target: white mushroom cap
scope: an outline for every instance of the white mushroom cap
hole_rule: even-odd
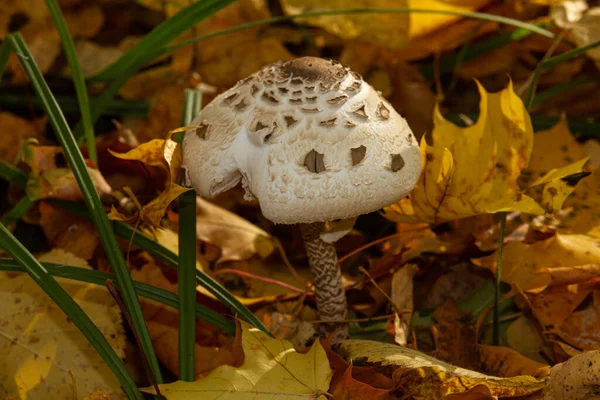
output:
[[[380,94],[356,73],[334,61],[310,57],[272,64],[243,80],[208,104],[192,123],[201,127],[186,132],[183,143],[183,160],[195,189],[203,197],[211,198],[235,186],[241,181],[249,198],[256,197],[265,217],[276,223],[290,224],[346,219],[374,211],[398,201],[410,192],[419,178],[421,167],[421,156],[417,142],[407,123]]]

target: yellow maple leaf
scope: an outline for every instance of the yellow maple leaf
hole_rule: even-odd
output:
[[[242,327],[241,334],[241,344],[245,356],[244,363],[238,368],[230,366],[220,366],[205,377],[193,382],[178,381],[173,383],[159,385],[161,393],[169,400],[189,400],[199,398],[210,400],[219,398],[236,399],[297,399],[301,397],[320,399],[326,399],[326,394],[333,374],[326,353],[318,340],[305,355],[295,352],[290,342],[271,338],[264,333],[244,322],[240,322]],[[141,390],[148,393],[155,393],[154,388],[150,387]]]
[[[169,204],[183,193],[191,189],[180,186],[175,181],[178,175],[178,171],[181,166],[181,159],[180,152],[177,148],[177,143],[170,139],[154,139],[140,145],[126,153],[118,153],[108,150],[115,157],[125,160],[139,161],[145,164],[163,169],[167,172],[167,177],[165,183],[165,190],[160,193],[157,197],[145,205],[140,207],[138,217],[145,223],[153,227],[160,227],[160,221],[164,215]],[[117,211],[113,208],[109,214],[109,219],[115,220],[130,221],[137,216],[127,216]]]
[[[514,93],[511,82],[507,88],[497,93],[489,93],[478,83],[481,98],[479,120],[473,125],[462,129],[444,118],[437,107],[434,114],[433,144],[429,146],[424,137],[421,143],[423,167],[419,181],[410,195],[385,209],[385,217],[397,222],[421,222],[438,223],[483,214],[505,211],[516,211],[541,215],[558,211],[574,185],[569,184],[579,177],[586,159],[550,172],[532,185],[544,185],[545,195],[542,206],[518,187],[517,178],[528,164],[533,144],[533,132],[529,116],[520,98]]]
[[[480,385],[487,387],[492,395],[509,397],[526,395],[540,390],[544,385],[544,380],[540,380],[528,375],[524,375],[507,378],[501,378],[487,375],[474,371],[454,366],[412,349],[396,345],[378,342],[362,340],[343,340],[335,350],[348,360],[361,360],[386,366],[401,367],[394,372],[395,380],[407,378],[403,387],[410,393],[417,394],[419,399],[432,400],[444,398],[448,395],[456,393],[463,393]]]
[[[93,347],[56,304],[52,302],[27,274],[0,272],[0,301],[3,311],[0,320],[0,372],[2,392],[5,396],[18,396],[23,399],[68,399],[74,397],[73,378],[77,388],[76,398],[82,398],[94,390],[100,389],[109,394],[111,399],[125,398],[117,379]],[[119,308],[106,290],[96,285],[60,278],[56,278],[102,332],[118,355],[124,357],[125,339]],[[42,261],[76,266],[90,269],[85,261],[62,250],[55,249],[38,259]]]

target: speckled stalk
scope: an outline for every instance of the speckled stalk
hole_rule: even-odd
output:
[[[340,267],[334,245],[323,241],[320,236],[325,224],[319,221],[318,223],[300,224],[313,280],[315,287],[316,301],[320,321],[344,320],[347,316],[347,305]],[[327,335],[338,329],[334,341],[346,339],[349,337],[347,323],[320,323],[319,328],[320,332]]]

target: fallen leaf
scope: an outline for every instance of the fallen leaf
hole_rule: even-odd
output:
[[[390,400],[397,398],[390,393],[390,390],[377,388],[357,380],[352,377],[353,365],[348,365],[341,379],[337,384],[332,393],[334,399],[347,400],[357,399]]]
[[[440,307],[435,310],[433,317],[436,322],[432,330],[435,344],[436,358],[452,364],[458,367],[469,368],[475,369],[479,363],[479,359],[476,346],[477,339],[474,327],[471,323],[471,312],[459,311],[453,301],[448,300]]]
[[[375,13],[371,14],[345,14],[298,18],[298,22],[318,26],[344,39],[354,39],[358,38],[387,46],[393,48],[400,48],[406,43],[411,25],[408,13]],[[406,7],[410,4],[407,0],[354,0],[350,1],[338,0],[325,3],[315,0],[282,0],[282,7],[286,15],[297,15],[302,13],[320,11],[332,11],[338,9],[393,8]]]
[[[218,367],[205,377],[193,382],[178,381],[173,383],[159,385],[162,394],[169,400],[180,400],[193,399],[199,396],[206,399],[216,399],[225,396],[229,399],[245,399],[251,397],[255,399],[296,399],[300,396],[325,399],[332,374],[326,354],[321,344],[317,340],[306,354],[296,353],[289,342],[270,338],[266,334],[241,321],[242,346],[245,357],[244,362],[239,368],[228,366]],[[142,389],[146,393],[155,393],[153,387]]]
[[[96,390],[94,391],[84,398],[84,400],[110,400],[110,398],[104,391],[100,390]]]
[[[74,215],[62,208],[45,201],[40,201],[39,206],[40,219],[39,223],[43,230],[47,240],[51,247],[61,249],[85,260],[90,260],[100,242],[100,239],[96,228],[92,223]]]
[[[551,369],[549,377],[543,390],[543,400],[583,400],[592,398],[596,398],[600,390],[600,351],[591,351],[575,356],[566,362],[555,365]]]
[[[197,214],[196,231],[198,239],[218,246],[221,250],[220,262],[250,259],[253,255],[257,255],[264,259],[272,253],[276,247],[275,239],[265,231],[241,217],[204,199],[197,197]]]
[[[504,282],[517,284],[524,291],[540,292],[550,284],[557,284],[561,281],[553,282],[552,269],[559,268],[562,273],[560,276],[567,275],[570,279],[579,277],[582,281],[586,281],[590,278],[590,274],[594,276],[600,276],[600,268],[588,268],[589,264],[600,264],[600,240],[586,235],[570,235],[557,233],[548,239],[538,241],[532,244],[527,244],[520,242],[509,242],[504,248],[501,278]],[[495,253],[486,257],[472,260],[476,265],[486,268],[496,273],[497,257]],[[572,281],[568,283],[577,283]]]
[[[451,365],[415,350],[395,345],[363,340],[343,340],[334,349],[345,358],[364,363],[373,363],[397,368],[394,374],[395,383],[402,380],[404,388],[410,393],[418,393],[420,399],[434,400],[450,394],[465,392],[479,385],[485,385],[493,396],[522,396],[538,391],[544,386],[544,381],[530,376],[522,376],[507,378],[499,378],[483,374]]]
[[[0,365],[0,378],[4,395],[17,395],[21,398],[45,398],[68,399],[74,396],[72,379],[68,372],[71,371],[77,383],[77,397],[82,398],[94,390],[102,389],[113,399],[125,398],[118,380],[93,347],[57,305],[48,298],[41,288],[25,273],[11,274],[0,271],[0,301],[3,305],[3,313],[0,319],[0,349],[3,355]],[[119,357],[124,357],[125,338],[119,308],[106,290],[99,286],[61,278],[56,278],[63,288],[69,293],[105,336]],[[39,258],[40,261],[71,265],[89,269],[85,261],[62,250],[53,250]]]
[[[46,123],[46,118],[30,121],[7,112],[0,112],[0,125],[5,133],[1,136],[0,143],[0,160],[7,162],[12,165],[16,165],[20,158],[22,148],[28,138],[42,139],[43,135],[43,131]]]
[[[551,14],[559,27],[566,29],[568,38],[577,44],[578,47],[583,47],[599,40],[600,40],[600,7],[592,7],[584,11],[579,8],[578,12],[573,13],[572,7],[568,8],[569,4],[574,2],[565,1],[564,4],[554,6]],[[600,66],[600,50],[596,47],[590,49],[586,52],[589,57],[596,61],[597,65]],[[569,15],[565,15],[570,11]]]
[[[140,220],[152,227],[159,227],[166,210],[171,203],[183,193],[192,189],[183,187],[175,183],[181,163],[180,156],[175,156],[180,153],[177,147],[177,143],[169,139],[164,140],[160,139],[154,139],[136,147],[126,153],[116,153],[109,149],[109,151],[113,156],[122,160],[138,161],[144,164],[161,169],[166,173],[165,186],[164,190],[137,211]],[[137,215],[125,215],[115,210],[108,214],[110,218],[118,220],[129,221],[133,219]]]
[[[486,345],[478,344],[477,348],[480,356],[481,364],[481,370],[485,371],[496,376],[511,377],[524,375],[528,375],[540,379],[548,375],[551,367],[546,364],[535,361],[525,356],[513,349],[507,347]]]
[[[499,93],[488,93],[479,84],[480,102],[480,117],[473,126],[461,128],[444,119],[437,108],[434,116],[433,145],[428,145],[423,137],[421,141],[423,168],[419,181],[409,196],[395,204],[385,208],[384,216],[397,222],[421,222],[438,223],[471,216],[502,211],[517,211],[542,215],[549,211],[521,191],[517,184],[517,179],[522,169],[527,166],[533,145],[533,132],[528,114],[521,101],[512,90],[512,83]],[[553,173],[551,182],[570,176],[574,168],[568,166]],[[550,211],[557,211],[562,204],[558,201],[551,203]],[[549,183],[545,179],[540,183]]]
[[[530,359],[539,362],[546,362],[542,356],[544,341],[534,322],[529,318],[523,315],[521,315],[507,327],[506,334],[506,340],[509,347],[517,351]]]
[[[178,377],[179,375],[179,351],[178,342],[179,338],[178,321],[179,314],[177,310],[155,301],[142,298],[141,303],[142,309],[148,328],[150,336],[158,357],[165,366]],[[234,356],[230,348],[219,342],[217,343],[203,345],[196,343],[194,349],[194,376],[205,373],[221,365],[231,365],[235,363]],[[158,266],[146,263],[140,270],[132,270],[131,274],[133,279],[177,294],[177,285],[168,281]],[[207,338],[204,340],[208,343],[210,337],[217,338],[216,330],[211,331],[207,324],[198,319],[196,326],[197,336]],[[219,348],[217,344],[224,345]]]
[[[50,198],[73,201],[83,200],[83,195],[73,172],[68,166],[64,155],[60,147],[56,146],[46,146],[36,145],[35,141],[30,141],[23,147],[22,160],[30,169],[26,188],[26,192],[30,198],[35,200],[39,199]],[[88,165],[87,169],[98,194],[101,196],[109,193],[113,190],[106,181],[98,169],[93,168]]]
[[[450,23],[463,18],[459,16],[449,14],[452,12],[472,12],[490,3],[488,0],[410,0],[408,2],[410,8],[414,8],[425,9],[433,11],[439,11],[439,13],[410,13],[410,18],[409,22],[410,26],[409,35],[411,39],[445,27]]]
[[[406,264],[404,267],[395,272],[392,278],[391,289],[391,296],[396,310],[413,310],[414,306],[413,297],[413,277],[418,271],[417,265],[413,264]],[[405,346],[408,342],[410,331],[410,324],[411,314],[406,314],[400,316],[396,313],[394,322],[395,330],[395,343]]]
[[[561,339],[571,345],[583,350],[600,350],[600,333],[598,330],[598,322],[600,319],[600,291],[596,289],[592,293],[592,303],[580,310],[573,312],[555,332]]]

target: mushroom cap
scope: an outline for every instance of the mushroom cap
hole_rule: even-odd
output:
[[[256,198],[265,217],[276,223],[288,224],[317,222],[351,218],[380,209],[397,201],[407,195],[417,182],[421,169],[421,156],[417,142],[407,123],[375,89],[362,80],[361,76],[335,61],[311,57],[306,57],[289,61],[275,63],[242,80],[208,104],[192,122],[200,128],[188,130],[183,139],[183,159],[193,186],[202,197],[211,198],[237,185],[241,181],[248,198]]]

